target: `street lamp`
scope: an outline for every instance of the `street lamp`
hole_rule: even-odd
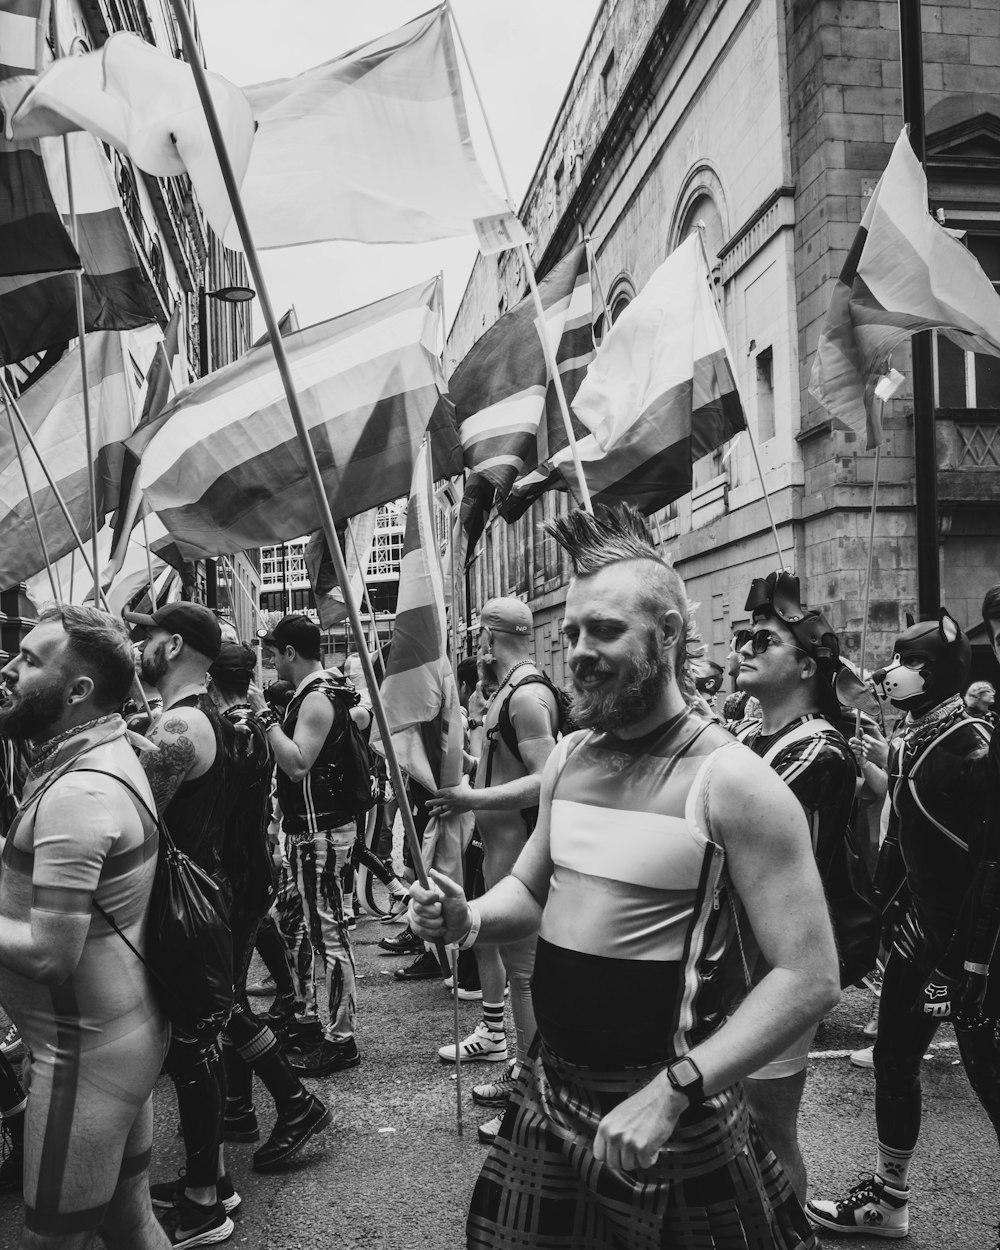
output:
[[[256,297],[255,291],[247,286],[231,285],[208,291],[202,285],[199,289],[199,374],[204,378],[211,370],[211,344],[208,320],[208,299],[213,299],[225,304],[234,305],[249,303]],[[206,597],[207,607],[214,609],[218,607],[218,579],[216,561],[210,557],[205,559]]]

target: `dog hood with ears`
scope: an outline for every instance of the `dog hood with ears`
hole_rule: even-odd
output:
[[[892,663],[874,675],[873,680],[898,707],[909,708],[932,700],[933,704],[938,704],[963,691],[967,685],[971,668],[971,644],[953,617],[942,606],[937,620],[913,623],[895,640]],[[914,675],[903,677],[902,669],[907,669]]]

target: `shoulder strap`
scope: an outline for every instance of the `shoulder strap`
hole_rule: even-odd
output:
[[[836,732],[831,724],[823,718],[819,717],[802,723],[795,726],[770,746],[761,759],[771,767],[781,751],[790,745],[796,744],[819,733]]]
[[[714,841],[712,834],[709,810],[709,785],[711,773],[718,755],[722,751],[741,744],[737,740],[724,743],[710,751],[706,756],[699,767],[692,782],[685,804],[685,818],[688,823],[700,828],[698,814],[700,809],[704,823],[704,830],[710,841]]]
[[[548,677],[540,672],[536,672],[527,675],[512,686],[498,713],[497,730],[504,743],[515,758],[523,765],[516,734],[510,716],[510,703],[515,693],[521,688],[530,684],[544,684],[555,696],[557,708],[557,719],[561,722],[561,708],[558,690]],[[561,726],[557,723],[554,733],[558,734]]]

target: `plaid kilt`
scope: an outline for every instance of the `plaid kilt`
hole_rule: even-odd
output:
[[[783,1250],[816,1250],[817,1240],[773,1152],[765,1145],[750,1117],[741,1085],[734,1086],[686,1112],[653,1168],[630,1174],[597,1163],[590,1149],[600,1121],[612,1108],[647,1084],[665,1065],[657,1064],[608,1073],[569,1064],[552,1053],[537,1037],[473,1192],[467,1227],[468,1250]]]

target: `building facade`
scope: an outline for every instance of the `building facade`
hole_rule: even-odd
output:
[[[835,281],[902,124],[897,3],[892,0],[606,0],[595,21],[521,208],[541,277],[581,235],[589,237],[606,309],[594,325],[598,338],[671,251],[695,228],[702,231],[750,425],[759,445],[763,484],[746,433],[694,465],[692,492],[650,518],[652,527],[687,583],[710,654],[723,661],[732,631],[747,621],[743,607],[750,582],[779,564],[764,498],[765,488],[777,523],[783,563],[800,573],[807,602],[827,612],[852,660],[859,653],[873,461],[862,434],[840,427],[806,392],[813,354]],[[964,236],[994,281],[1000,281],[1000,7],[992,0],[923,4],[926,109],[931,206]],[[997,498],[1000,493],[1000,372],[996,358],[966,355],[942,342],[934,348],[942,597],[963,626],[975,626],[982,590],[996,579]],[[886,657],[908,611],[917,612],[911,394],[906,389],[886,408],[867,662]],[[559,628],[567,570],[541,529],[542,520],[567,506],[565,496],[551,495],[514,526],[493,523],[472,568],[472,617],[488,594],[515,593],[536,612],[536,658],[561,678],[563,659]],[[527,293],[519,256],[479,257],[449,338],[449,364],[455,364],[499,314]],[[908,352],[892,363],[908,373]]]
[[[251,304],[228,302],[217,295],[221,289],[248,286],[247,268],[242,254],[225,249],[210,230],[187,177],[158,178],[144,173],[115,149],[106,149],[120,196],[123,215],[144,275],[155,293],[160,325],[164,328],[175,308],[180,306],[181,365],[174,378],[179,387],[243,354],[251,342]],[[181,38],[169,0],[67,0],[59,4],[59,55],[72,55],[99,49],[114,32],[131,31],[175,57],[181,57]],[[247,595],[256,605],[260,587],[258,555],[253,552],[230,556],[225,572],[205,560],[186,568],[170,593],[216,606],[244,638],[256,635],[256,609],[248,606]],[[35,609],[22,588],[0,593],[0,649],[8,653],[32,622]],[[148,330],[126,334],[137,392],[151,358]],[[30,385],[33,373],[46,362],[33,356],[8,370],[8,380],[16,392]],[[53,26],[49,44],[55,49]]]
[[[377,512],[374,536],[365,574],[366,600],[358,605],[365,627],[370,630],[371,614],[368,610],[369,602],[373,613],[380,646],[385,647],[391,643],[399,586],[399,571],[405,529],[406,499],[379,507]],[[308,536],[261,549],[261,610],[271,625],[288,612],[305,614],[318,621],[314,595],[306,567],[305,550],[309,540]],[[341,659],[350,651],[352,643],[350,625],[345,622],[326,631],[325,647],[328,654]],[[345,556],[351,568],[353,552],[348,551]]]

